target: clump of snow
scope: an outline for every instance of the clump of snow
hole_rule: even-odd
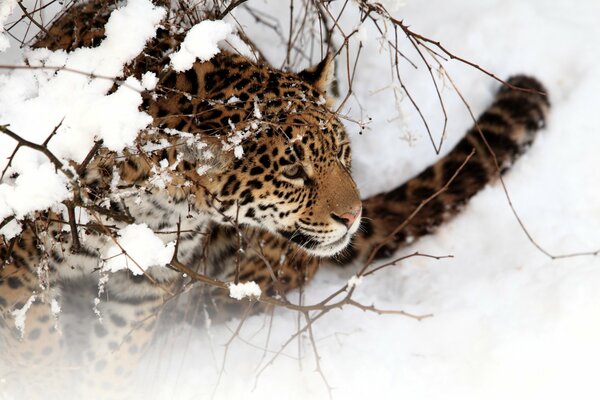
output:
[[[6,33],[4,33],[4,25],[7,18],[11,14],[17,3],[17,0],[4,0],[0,5],[0,52],[4,51],[10,47],[10,44]]]
[[[0,235],[4,236],[5,240],[9,240],[11,239],[21,232],[21,227],[17,220],[13,219],[0,229]]]
[[[244,153],[243,148],[241,145],[238,145],[234,147],[234,154],[236,158],[240,159],[242,158]]]
[[[56,299],[52,299],[51,302],[51,311],[52,313],[55,317],[59,315],[61,311],[61,307],[57,300]]]
[[[106,66],[102,66],[103,69],[117,70],[120,72],[124,63],[136,57],[141,51],[148,40],[154,36],[157,28],[166,14],[166,10],[162,8],[154,6],[150,0],[128,0],[125,7],[117,9],[111,14],[110,18],[105,27],[105,32],[106,38],[100,47],[106,46],[101,52],[105,62],[114,59]],[[103,54],[112,50],[115,54],[111,58],[111,54]]]
[[[159,79],[158,78],[154,72],[149,71],[145,73],[142,76],[141,84],[143,88],[147,90],[151,90],[155,89]]]
[[[242,143],[253,134],[260,130],[259,126],[256,120],[253,120],[250,125],[239,131],[230,119],[229,124],[232,132],[228,134],[226,141],[222,141],[222,150],[227,151],[234,150],[234,156],[240,160],[244,154]],[[263,116],[255,103],[254,114],[256,119],[259,119]]]
[[[92,310],[96,316],[99,322],[102,323],[103,319],[102,314],[99,308],[100,302],[101,302],[100,297],[104,294],[106,289],[106,285],[109,279],[109,273],[103,269],[99,278],[97,288],[98,288],[97,292],[97,296],[93,299],[93,306]]]
[[[118,238],[116,238],[118,245],[114,244],[108,248],[103,255],[104,261],[103,270],[114,272],[128,268],[134,275],[142,275],[149,267],[156,266],[163,266],[170,262],[173,256],[175,246],[175,242],[170,242],[166,244],[145,224],[132,224],[118,231]],[[122,254],[124,250],[127,254]]]
[[[259,100],[257,96],[255,96],[254,99],[253,106],[254,106],[253,110],[253,114],[254,118],[258,119],[262,119],[262,113],[259,106]]]
[[[26,315],[31,306],[38,296],[36,294],[32,294],[24,305],[20,309],[16,309],[11,312],[11,314],[15,320],[14,322],[15,326],[19,331],[22,339],[25,331]]]
[[[100,297],[95,297],[93,301],[93,307],[92,309],[94,313],[97,317],[99,322],[102,323],[103,321],[102,313],[101,312],[99,308],[100,302],[101,302]]]
[[[72,107],[79,110],[78,114],[70,113],[63,123],[65,127],[62,132],[66,134],[72,132],[74,136],[81,136],[83,132],[95,133],[92,138],[102,139],[104,146],[111,150],[118,151],[133,143],[139,131],[152,122],[152,117],[144,112],[139,112],[138,108],[142,102],[141,92],[143,88],[139,81],[130,76],[115,92],[109,95],[94,98],[84,104]]]
[[[67,181],[64,175],[56,173],[53,165],[49,163],[45,163],[40,165],[32,165],[31,168],[24,171],[12,182],[8,182],[0,184],[0,220],[11,215],[21,218],[31,211],[47,208],[65,199],[70,195],[66,185]]]
[[[59,317],[62,310],[60,305],[57,300],[53,298],[50,303],[50,310],[54,320],[54,327],[59,334],[62,334],[62,331]]]
[[[232,27],[229,23],[219,20],[215,21],[207,20],[199,23],[190,29],[181,45],[181,49],[170,56],[172,66],[175,71],[180,72],[190,69],[197,58],[203,62],[208,60],[219,53],[218,43],[232,35]]]
[[[258,284],[253,281],[248,282],[235,284],[236,283],[229,283],[228,287],[229,291],[229,296],[235,299],[240,300],[244,298],[259,298],[262,292]]]
[[[168,166],[168,160],[164,159],[159,162],[159,168],[153,166],[151,170],[152,174],[149,179],[150,184],[161,189],[163,189],[172,181],[172,177],[169,172],[174,168]],[[176,167],[176,163],[172,164]],[[178,153],[178,158],[180,155]]]
[[[358,286],[362,283],[363,277],[364,276],[360,276],[354,275],[347,281],[347,285],[348,289],[350,289]]]
[[[369,39],[368,30],[365,22],[363,22],[356,28],[357,30],[357,36],[359,41],[363,43],[368,41],[367,40]]]

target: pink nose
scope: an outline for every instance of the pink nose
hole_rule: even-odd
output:
[[[343,224],[348,228],[355,222],[357,218],[360,214],[362,210],[362,207],[357,207],[357,208],[348,212],[341,214],[342,215],[331,214],[333,219]]]

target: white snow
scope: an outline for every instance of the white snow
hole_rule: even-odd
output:
[[[175,246],[175,242],[170,242],[166,244],[145,224],[132,224],[118,231],[117,243],[110,246],[103,255],[105,261],[103,267],[105,271],[115,272],[120,270],[127,269],[131,270],[134,275],[142,275],[149,267],[156,266],[163,266],[170,262],[173,256]]]
[[[19,223],[16,219],[13,219],[10,221],[4,226],[0,229],[0,235],[4,236],[5,239],[8,240],[12,239],[15,236],[20,233],[22,229],[20,224]]]
[[[106,38],[99,47],[93,49],[83,48],[68,54],[62,51],[52,52],[44,49],[23,51],[31,65],[53,67],[45,70],[16,70],[3,74],[0,79],[0,124],[10,123],[11,130],[26,139],[36,143],[42,143],[56,127],[60,126],[49,144],[50,150],[60,158],[82,161],[93,145],[94,140],[103,139],[106,146],[113,150],[118,151],[131,144],[139,131],[152,120],[148,115],[138,111],[141,100],[142,85],[133,78],[128,78],[113,94],[105,95],[113,84],[113,78],[121,75],[124,64],[139,54],[147,40],[152,37],[165,12],[162,8],[155,8],[149,0],[131,0],[123,7],[113,12],[106,26]],[[56,171],[44,155],[28,149],[20,149],[15,156],[5,176],[18,172],[19,176],[13,183],[5,178],[0,184],[0,219],[13,214],[19,218],[31,211],[47,208],[65,199],[68,194],[65,177]],[[0,169],[2,171],[17,142],[4,135],[0,135]],[[60,66],[66,70],[55,72]]]
[[[385,0],[378,2],[384,5],[388,11],[392,12],[392,13],[397,11],[403,7],[406,6],[407,0]]]
[[[232,34],[232,26],[228,23],[220,20],[216,21],[207,20],[199,23],[190,29],[181,45],[181,48],[170,56],[172,66],[175,71],[180,72],[190,69],[197,58],[203,62],[208,60],[219,52],[218,43],[224,40]]]
[[[145,73],[142,76],[141,84],[143,88],[147,90],[154,90],[159,80],[155,73],[149,71]]]
[[[61,311],[61,307],[59,303],[58,303],[56,299],[52,299],[51,302],[51,311],[54,316],[58,316],[59,315]]]
[[[4,0],[0,5],[0,52],[4,51],[10,47],[10,43],[7,34],[3,31],[5,31],[4,25],[7,19],[11,14],[17,3],[17,0]]]
[[[14,309],[11,314],[15,320],[14,323],[15,326],[20,333],[22,339],[25,331],[25,325],[26,321],[27,313],[34,301],[36,300],[37,296],[36,294],[32,294],[28,299],[26,303],[19,309]]]
[[[109,95],[94,98],[84,104],[73,107],[79,109],[79,113],[70,115],[64,122],[65,128],[61,130],[66,134],[70,133],[73,137],[80,137],[86,133],[91,133],[91,139],[103,139],[103,144],[111,150],[118,151],[133,143],[139,131],[147,126],[153,120],[150,116],[137,110],[142,101],[140,93],[143,89],[141,84],[134,77],[130,77],[125,80],[124,85],[120,86],[117,91]]]
[[[262,119],[262,115],[259,104],[259,100],[255,95],[253,105],[254,106],[253,110],[253,114],[254,118],[258,120]]]
[[[351,308],[333,311],[312,325],[322,370],[337,399],[391,398],[422,399],[597,399],[600,395],[597,380],[597,365],[600,354],[600,258],[582,257],[551,260],[540,253],[526,238],[516,221],[498,184],[475,196],[460,216],[433,235],[417,240],[398,254],[423,253],[455,256],[441,260],[414,257],[363,279],[353,294],[362,304],[434,316],[420,321],[400,316],[374,314]],[[553,105],[548,126],[530,149],[504,178],[516,208],[538,243],[556,254],[600,248],[600,169],[596,150],[600,148],[600,115],[597,102],[600,85],[600,3],[595,0],[566,1],[518,0],[409,1],[396,15],[416,31],[441,42],[454,53],[467,58],[504,78],[519,71],[536,75],[547,85]],[[163,338],[164,344],[146,358],[145,387],[138,389],[160,399],[210,398],[223,399],[327,399],[327,388],[316,370],[311,340],[303,333],[269,365],[270,358],[298,329],[298,313],[277,309],[271,325],[268,313],[247,317],[237,339],[225,347],[240,321],[213,325],[207,330],[184,327]],[[417,114],[390,79],[389,57],[377,39],[379,33],[366,21],[360,36],[365,39],[353,86],[354,97],[343,108],[355,119],[373,118],[361,136],[357,125],[347,124],[353,143],[354,173],[364,197],[394,187],[437,159]],[[104,96],[112,82],[63,73],[54,76],[49,72],[14,71],[0,77],[0,123],[10,123],[14,130],[40,143],[89,89],[92,98]],[[444,64],[477,115],[492,99],[498,83],[457,61]],[[399,60],[404,79],[439,140],[443,118],[429,76],[423,66],[416,70]],[[351,282],[359,269],[323,267],[303,291],[303,304],[315,304]],[[274,66],[285,60],[285,44],[268,29],[241,13],[235,15]],[[448,135],[441,153],[450,149],[471,123],[463,106],[446,81],[442,92],[449,117]],[[166,246],[147,227],[124,247],[139,263],[132,251],[142,241],[144,254],[152,247],[161,253],[147,265],[168,263]],[[62,157],[78,156],[94,137],[87,133],[77,142],[74,137],[57,139],[54,148]],[[24,151],[12,169],[20,174],[52,167],[32,152]],[[290,3],[272,1],[262,7],[286,26]],[[70,64],[72,55],[29,53],[50,65]],[[0,159],[6,159],[15,145],[0,134]],[[101,65],[94,49],[81,56],[80,64]],[[358,15],[339,21],[351,29],[358,25]],[[344,62],[341,58],[338,75],[344,93]],[[401,41],[401,49],[416,60],[408,43]],[[126,28],[122,36],[137,36],[137,30]],[[121,255],[121,267],[133,264]],[[219,40],[202,38],[214,46]],[[287,294],[295,302],[299,293]],[[113,57],[122,57],[115,46]]]
[[[54,166],[49,163],[45,163],[32,167],[25,171],[12,182],[9,181],[0,185],[0,220],[11,215],[21,218],[29,212],[33,210],[45,209],[63,200],[69,196],[69,192],[66,186],[67,181],[63,174],[56,174]]]
[[[420,322],[406,317],[374,314],[348,308],[328,314],[312,325],[324,375],[333,389],[333,399],[397,398],[414,400],[445,399],[597,399],[600,395],[595,370],[600,354],[600,259],[592,256],[551,261],[531,245],[513,217],[498,184],[477,195],[456,219],[431,236],[415,241],[398,255],[420,252],[437,255],[453,254],[452,259],[413,258],[364,278],[353,294],[362,304],[434,316]],[[597,23],[600,7],[598,1],[561,2],[505,0],[457,1],[409,1],[396,15],[415,31],[441,41],[448,49],[504,77],[521,72],[537,76],[547,85],[553,103],[548,127],[504,179],[518,211],[538,242],[555,253],[600,249],[600,169],[596,150],[600,147],[600,116],[597,98],[600,81],[600,27]],[[145,376],[162,376],[164,381],[151,387],[150,392],[178,398],[210,396],[214,388],[214,398],[279,399],[327,399],[328,390],[317,372],[309,338],[296,339],[268,366],[271,355],[298,330],[298,313],[279,310],[269,330],[270,316],[263,314],[247,318],[237,340],[228,347],[225,371],[216,389],[226,344],[240,321],[222,325],[213,324],[208,332],[192,330],[168,337],[160,349],[181,348],[169,361],[183,366],[170,376],[163,351]],[[365,21],[366,37],[352,90],[360,101],[347,104],[353,118],[373,118],[361,136],[353,123],[347,125],[353,141],[354,172],[364,197],[397,186],[437,158],[416,112],[404,96],[397,110],[389,70],[389,55],[380,49],[377,31]],[[445,65],[477,115],[490,101],[499,84],[466,66],[456,62]],[[400,63],[407,85],[430,123],[435,139],[439,139],[443,119],[426,70]],[[346,284],[358,271],[357,267],[323,268],[304,289],[304,304],[316,303]],[[447,83],[443,93],[449,117],[448,137],[441,152],[448,151],[470,125],[468,114]],[[237,17],[275,66],[285,58],[285,44],[239,13]],[[272,1],[261,10],[278,16],[286,27],[290,3]],[[344,84],[345,61],[341,59],[337,78]],[[177,382],[199,382],[183,388]],[[410,44],[404,43],[402,49],[410,55]],[[356,27],[357,18],[345,26]],[[294,292],[287,297],[296,302]]]
[[[244,153],[243,151],[243,147],[240,145],[234,147],[234,154],[236,158],[240,159],[242,158]]]
[[[354,288],[358,286],[362,283],[363,279],[363,277],[361,276],[354,275],[347,281],[347,285],[348,289]]]
[[[257,298],[261,296],[261,290],[257,283],[253,281],[242,283],[229,283],[228,287],[229,291],[229,296],[235,299],[240,300],[253,297]]]

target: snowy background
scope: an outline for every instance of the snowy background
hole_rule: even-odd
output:
[[[435,233],[400,251],[399,255],[417,251],[438,255],[452,254],[454,258],[441,260],[415,258],[362,280],[355,297],[363,303],[435,316],[420,322],[404,317],[375,315],[348,308],[330,313],[313,325],[322,369],[335,399],[387,398],[427,399],[564,398],[597,399],[600,395],[596,369],[600,358],[600,258],[584,257],[550,260],[530,243],[513,216],[499,184],[479,193],[458,217]],[[537,76],[549,90],[552,107],[548,127],[504,179],[517,211],[537,241],[553,255],[600,249],[600,113],[597,106],[600,87],[600,5],[599,1],[519,0],[408,0],[393,13],[410,25],[412,30],[442,42],[445,47],[504,78],[519,71]],[[270,366],[265,364],[297,328],[298,314],[279,310],[271,323],[265,314],[250,317],[224,357],[225,346],[238,321],[201,330],[183,327],[163,338],[158,351],[147,356],[144,391],[159,399],[239,398],[248,399],[327,399],[327,388],[316,369],[309,338],[294,341]],[[375,31],[367,23],[361,34],[364,46],[355,81],[356,97],[345,108],[353,116],[373,119],[361,136],[353,124],[348,125],[353,141],[355,175],[364,196],[394,187],[437,158],[417,115],[407,100],[395,103],[387,53],[380,50]],[[445,65],[476,114],[487,107],[498,85],[492,79],[456,61]],[[403,77],[432,126],[438,137],[443,119],[427,71],[404,66]],[[305,291],[305,304],[320,300],[339,288],[356,272],[356,268],[323,268]],[[450,120],[443,152],[449,150],[471,123],[468,113],[448,84],[443,93]],[[239,13],[246,31],[277,66],[284,58],[272,36]],[[286,2],[253,3],[286,20],[288,11]],[[14,45],[5,55],[0,54],[0,64],[12,63],[19,57]],[[0,101],[8,102],[6,92],[2,92]]]

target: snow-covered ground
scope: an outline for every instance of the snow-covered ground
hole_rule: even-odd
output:
[[[330,313],[313,325],[322,370],[335,399],[390,398],[423,399],[509,399],[600,398],[596,367],[600,358],[600,258],[590,256],[551,260],[533,246],[518,225],[499,184],[477,195],[460,216],[437,232],[400,251],[399,255],[417,251],[438,255],[454,255],[449,259],[411,258],[399,265],[363,279],[356,291],[356,299],[383,309],[400,309],[416,314],[434,314],[421,322],[402,316],[380,316],[348,308]],[[503,77],[519,72],[531,73],[544,82],[551,96],[552,109],[548,125],[531,148],[504,178],[515,206],[534,238],[551,253],[559,254],[600,249],[600,160],[600,113],[597,106],[600,87],[600,4],[597,0],[563,1],[532,0],[424,1],[409,0],[394,12],[417,32],[442,41],[445,47]],[[225,345],[238,325],[236,321],[202,330],[183,327],[163,338],[159,351],[148,355],[144,391],[159,399],[215,398],[220,399],[320,399],[329,396],[324,380],[315,370],[315,359],[308,337],[293,342],[270,366],[265,364],[297,329],[298,314],[278,310],[271,324],[267,315],[250,316],[225,355]],[[356,125],[348,124],[353,141],[355,175],[364,196],[396,186],[436,159],[430,142],[408,100],[395,104],[386,52],[380,52],[376,33],[367,23],[361,35],[365,45],[353,87],[365,116],[374,118],[361,136]],[[456,61],[445,65],[476,114],[485,108],[498,85],[488,77]],[[403,77],[433,127],[433,135],[439,135],[442,117],[426,70],[413,70],[405,64]],[[330,268],[322,269],[304,292],[306,304],[325,298],[351,278],[357,268]],[[464,107],[448,85],[443,94],[450,119],[445,150],[449,149],[471,123]],[[284,56],[269,33],[248,22],[247,30],[277,66]],[[264,4],[285,20],[289,8],[281,1]],[[346,108],[353,116],[362,115],[355,99]]]

